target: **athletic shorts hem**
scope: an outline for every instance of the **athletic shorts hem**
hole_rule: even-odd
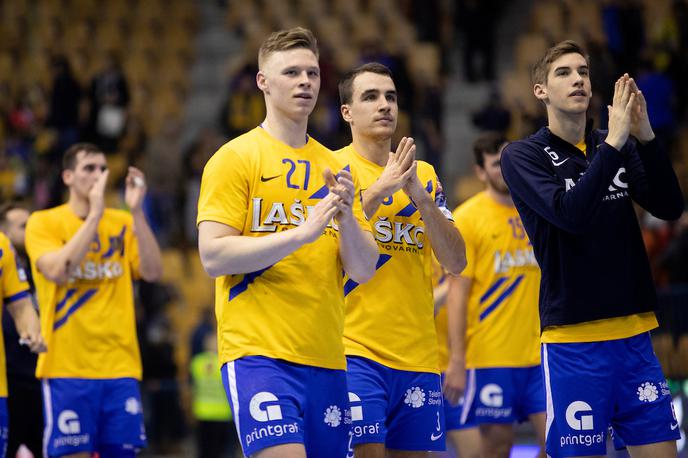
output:
[[[277,440],[273,443],[268,444],[268,443],[257,444],[253,446],[248,447],[242,451],[245,456],[251,456],[259,452],[270,448],[288,444],[300,444],[305,446],[304,442],[292,439],[286,439],[282,441]]]
[[[390,444],[386,444],[386,449],[390,450],[407,451],[426,451],[431,452],[446,451],[446,445],[444,441],[439,441],[438,439],[436,447],[428,447],[428,443],[416,444],[404,444],[404,446],[395,446]]]
[[[624,441],[625,446],[639,446],[648,445],[665,442],[672,441],[677,441],[681,438],[680,433],[678,427],[677,429],[671,432],[675,432],[674,437],[660,438],[649,438],[632,443]]]

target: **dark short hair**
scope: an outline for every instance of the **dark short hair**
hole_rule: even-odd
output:
[[[77,156],[79,152],[83,152],[87,155],[94,154],[104,154],[100,148],[96,145],[91,143],[76,143],[69,147],[65,152],[62,159],[62,164],[63,170],[74,170],[76,166],[77,162]]]
[[[340,81],[338,87],[340,99],[340,103],[343,105],[351,102],[353,97],[353,82],[357,76],[363,73],[373,73],[388,76],[393,79],[393,75],[390,69],[386,66],[380,63],[374,62],[370,62],[362,65],[346,73]]]
[[[505,137],[502,133],[494,131],[489,131],[480,134],[473,144],[473,149],[475,161],[479,167],[484,168],[484,155],[489,154],[495,154],[499,152],[501,148],[507,141]]]
[[[589,57],[581,45],[572,40],[565,40],[548,49],[544,56],[534,65],[531,76],[533,85],[538,84],[543,84],[547,83],[547,77],[552,63],[563,55],[570,54],[579,54],[583,56],[588,64],[589,66]]]
[[[9,212],[13,210],[20,209],[30,211],[27,206],[18,201],[9,201],[0,205],[0,226],[7,223],[7,216]]]
[[[310,30],[302,27],[295,27],[290,29],[273,32],[261,45],[259,50],[258,57],[259,69],[263,69],[263,64],[270,55],[276,52],[284,51],[301,48],[311,50],[316,57],[319,57],[319,52],[317,40]]]

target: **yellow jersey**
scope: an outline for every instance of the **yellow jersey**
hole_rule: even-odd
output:
[[[84,258],[71,274],[67,284],[61,285],[47,279],[37,268],[36,261],[47,253],[58,251],[75,235],[84,222],[67,204],[33,213],[28,220],[26,230],[26,247],[30,258],[40,311],[41,327],[48,351],[39,356],[36,371],[38,378],[73,378],[104,379],[129,377],[141,379],[142,371],[137,337],[132,280],[139,277],[139,252],[137,240],[133,233],[133,217],[126,211],[106,208],[98,225],[97,232]]]
[[[26,279],[26,275],[21,268],[17,266],[14,250],[9,240],[5,234],[0,233],[0,274],[2,277],[0,285],[4,305],[7,305],[23,298],[30,298],[30,293],[29,286]],[[6,359],[3,334],[0,328],[0,397],[7,397],[8,393],[6,371]],[[4,313],[1,309],[0,313]]]
[[[461,232],[466,246],[467,266],[461,275],[473,281],[468,301],[466,323],[466,368],[525,367],[540,364],[539,341],[539,316],[538,305],[540,273],[532,248],[515,207],[502,205],[482,191],[457,208],[454,213],[455,222]]]
[[[347,355],[365,357],[388,367],[400,370],[437,373],[439,369],[434,319],[432,280],[433,272],[431,246],[424,233],[424,225],[420,213],[402,189],[384,200],[371,221],[380,252],[374,277],[365,284],[359,285],[348,279],[344,289],[347,309],[344,331],[345,351]],[[353,145],[349,145],[337,153],[351,163],[359,177],[362,188],[366,189],[378,179],[385,168],[366,159],[354,150]],[[433,167],[427,163],[419,161],[417,171],[420,181],[450,219],[452,214],[446,208],[444,194]]]
[[[216,310],[220,361],[224,363],[244,356],[259,355],[306,365],[334,369],[346,369],[342,339],[344,320],[343,267],[339,251],[339,234],[335,224],[331,223],[316,241],[303,246],[273,265],[256,272],[222,276],[216,279]],[[329,192],[321,173],[328,167],[333,173],[350,168],[344,160],[310,137],[302,148],[293,148],[272,137],[260,126],[222,146],[207,163],[204,169],[198,206],[198,222],[213,221],[235,228],[244,236],[258,237],[294,228],[304,222],[310,209]],[[370,231],[370,227],[362,212],[358,182],[354,175],[355,187],[354,214],[363,230]]]

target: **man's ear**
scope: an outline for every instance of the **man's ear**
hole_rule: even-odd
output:
[[[256,75],[256,80],[257,86],[261,91],[265,93],[269,93],[269,90],[266,77],[263,71],[259,71]]]
[[[486,173],[483,167],[480,166],[476,164],[474,166],[474,171],[479,180],[484,183],[487,181]]]
[[[548,97],[547,92],[547,90],[545,84],[538,83],[534,85],[533,92],[536,98],[544,102],[546,102]]]
[[[352,124],[353,123],[353,119],[352,119],[350,106],[347,104],[342,104],[340,108],[341,115],[345,122]]]
[[[66,186],[70,186],[73,180],[74,171],[69,169],[66,169],[62,171],[62,178],[63,182]]]

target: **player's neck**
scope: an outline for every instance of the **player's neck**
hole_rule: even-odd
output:
[[[76,196],[74,192],[70,192],[69,199],[67,203],[70,208],[76,215],[82,219],[85,219],[88,215],[90,209],[90,205],[87,199],[79,198],[81,197]]]
[[[548,113],[548,128],[553,134],[574,145],[578,144],[585,137],[586,118],[585,113],[568,114],[568,113],[557,112],[557,113]]]
[[[285,117],[274,115],[269,110],[267,115],[261,126],[269,135],[293,148],[302,148],[307,142],[307,130],[308,118],[292,119]]]
[[[486,189],[487,195],[500,204],[504,206],[510,207],[514,207],[513,201],[509,193],[503,193],[499,192],[490,186],[489,185]]]
[[[367,137],[361,135],[357,135],[352,132],[353,141],[352,141],[355,151],[368,160],[381,166],[385,166],[389,158],[389,153],[391,149],[391,138],[382,139]]]

